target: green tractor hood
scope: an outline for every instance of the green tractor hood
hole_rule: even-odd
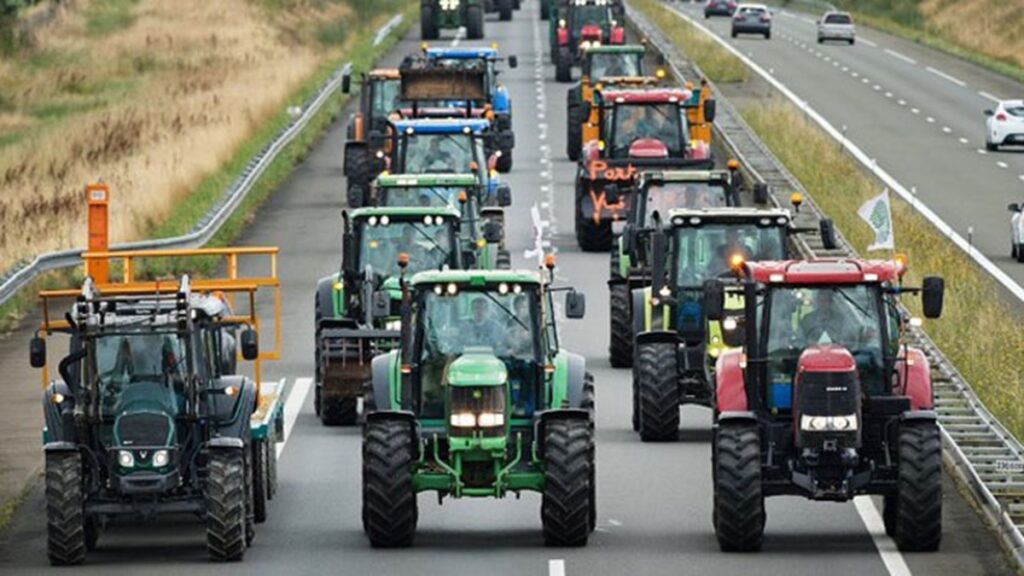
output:
[[[463,355],[457,359],[448,367],[447,380],[448,385],[456,387],[479,386],[497,386],[504,385],[507,380],[507,370],[504,362],[497,358],[490,348],[467,348]]]

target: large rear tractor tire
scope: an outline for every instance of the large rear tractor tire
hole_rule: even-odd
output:
[[[321,397],[321,406],[320,419],[324,426],[351,426],[357,423],[358,414],[357,410],[358,406],[357,398]]]
[[[243,453],[239,450],[216,450],[210,453],[206,491],[207,551],[213,561],[239,561],[243,559],[246,548],[246,509],[247,491],[245,479],[246,473]]]
[[[346,182],[346,201],[349,208],[357,208],[363,205],[371,178],[369,171],[369,157],[364,149],[353,149],[347,157],[345,166]]]
[[[597,525],[597,499],[596,486],[597,482],[596,463],[596,442],[593,435],[593,432],[596,426],[596,402],[595,389],[593,375],[588,372],[585,375],[585,380],[581,405],[590,415],[591,442],[589,454],[590,474],[589,519],[589,528],[592,533]]]
[[[676,363],[676,344],[659,342],[641,344],[637,346],[635,361],[639,412],[639,431],[641,439],[646,442],[657,441],[674,441],[678,439],[680,395]]]
[[[612,247],[613,230],[610,221],[602,221],[595,223],[593,219],[582,214],[580,207],[583,201],[583,196],[588,193],[584,184],[577,179],[576,188],[576,205],[574,211],[574,225],[577,242],[582,250],[588,252],[608,252]]]
[[[421,7],[421,36],[422,40],[436,40],[439,36],[439,31],[434,18],[434,6],[425,5]]]
[[[382,548],[395,548],[412,546],[418,519],[417,501],[412,482],[412,467],[416,458],[412,423],[400,420],[374,420],[367,423],[364,436],[363,455],[363,525],[373,547]]]
[[[582,139],[583,107],[581,101],[581,90],[579,85],[570,89],[567,93],[567,130],[566,149],[567,157],[571,160],[578,161],[581,153]]]
[[[512,149],[503,149],[500,156],[497,159],[496,168],[499,173],[505,174],[510,172],[513,167],[513,158]]]
[[[906,422],[901,425],[898,442],[899,458],[899,475],[897,485],[893,538],[900,550],[913,552],[934,551],[939,548],[942,534],[941,522],[942,510],[942,471],[941,438],[936,422]]]
[[[466,7],[466,28],[467,38],[471,40],[478,40],[484,38],[484,15],[482,6],[478,5],[474,5]]]
[[[543,494],[541,512],[544,538],[546,546],[577,547],[586,545],[591,529],[590,512],[592,508],[590,500],[592,495],[590,462],[593,448],[593,435],[587,420],[566,418],[548,420],[545,429],[544,459],[545,463],[545,486]]]
[[[513,16],[514,4],[513,0],[497,0],[496,4],[498,9],[500,21],[511,21]]]
[[[633,337],[630,295],[628,285],[624,283],[618,283],[609,285],[610,340],[609,345],[609,361],[614,368],[627,368],[633,366]]]
[[[760,550],[762,544],[765,522],[764,498],[762,490],[760,438],[756,424],[740,424],[727,423],[718,425],[713,444],[714,456],[713,460],[714,492],[713,498],[715,531],[721,550],[727,552],[747,552]]]
[[[83,504],[82,481],[83,474],[81,456],[78,452],[55,452],[46,454],[45,471],[45,491],[47,526],[47,554],[51,565],[56,566],[76,565],[84,561],[87,550],[86,524]]]
[[[322,411],[322,398],[321,389],[323,377],[320,354],[320,331],[319,324],[322,317],[322,306],[320,300],[319,294],[315,295],[314,318],[315,341],[314,354],[314,367],[315,371],[314,388],[314,406],[315,414],[320,418]]]
[[[253,511],[255,523],[264,523],[267,518],[267,502],[269,498],[269,475],[267,451],[269,442],[265,439],[256,439],[251,444],[251,448],[253,503]]]

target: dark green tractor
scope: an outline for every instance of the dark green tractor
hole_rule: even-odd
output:
[[[418,273],[404,285],[401,347],[373,359],[372,402],[377,409],[367,415],[363,449],[363,525],[373,547],[403,547],[412,545],[418,518],[417,493],[434,492],[441,498],[499,498],[528,491],[542,494],[541,518],[545,543],[554,546],[584,546],[596,522],[594,419],[594,391],[583,357],[560,349],[552,293],[567,288],[552,288],[541,273],[526,271],[438,271]],[[567,317],[581,318],[585,307],[584,295],[568,290],[565,307]]]
[[[457,30],[464,26],[466,30],[466,37],[471,40],[478,40],[484,38],[484,17],[486,6],[484,0],[421,0],[420,16],[421,20],[421,39],[426,40],[434,40],[439,38],[440,30],[447,29]],[[515,0],[496,0],[498,9],[504,15],[506,9],[510,20]]]
[[[495,226],[484,226],[484,235],[469,243],[463,241],[461,215],[454,207],[372,207],[343,213],[344,228],[340,271],[319,280],[315,297],[315,410],[325,425],[354,425],[357,420],[358,399],[362,396],[364,383],[368,381],[372,356],[397,346],[401,321],[399,316],[400,288],[399,284],[400,260],[412,271],[446,268],[491,267],[495,265],[501,234]]]
[[[790,212],[782,209],[727,208],[681,209],[669,211],[665,228],[657,220],[647,244],[650,261],[650,285],[631,291],[633,330],[633,425],[644,441],[664,441],[677,439],[680,418],[679,407],[684,404],[711,405],[713,401],[712,376],[714,362],[724,349],[742,345],[742,293],[726,294],[724,299],[733,316],[709,323],[705,308],[705,285],[710,282],[734,276],[736,268],[746,262],[787,260],[793,256],[789,235],[808,232],[819,232],[826,249],[834,248],[835,240],[830,221],[822,220],[819,228],[801,228],[794,226]]]

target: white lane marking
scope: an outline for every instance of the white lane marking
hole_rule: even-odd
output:
[[[959,86],[964,87],[968,84],[967,83],[946,73],[929,66],[925,68],[927,71]]]
[[[876,83],[873,87],[873,88],[875,91],[879,91],[881,90],[881,86],[877,84]]]
[[[866,84],[870,83],[870,81],[869,79],[865,77],[866,78],[862,78],[862,83]]]
[[[916,115],[920,113],[920,110],[917,108],[911,108],[911,112]]]
[[[883,51],[889,55],[900,60],[912,65],[916,65],[917,63],[915,60],[911,58],[896,51],[887,48]]]
[[[290,392],[283,409],[284,413],[284,437],[281,442],[276,445],[276,455],[280,457],[290,436],[295,423],[307,396],[312,386],[313,378],[305,377],[307,378],[297,378],[293,387]]]
[[[944,126],[942,129],[943,132],[947,134],[951,133],[953,131],[948,126]]]
[[[979,91],[978,94],[983,97],[991,101],[996,103],[1001,102],[1001,99],[991,94],[984,91]]]
[[[884,522],[872,499],[867,496],[859,496],[854,499],[854,505],[873,541],[886,569],[890,576],[912,576],[911,572],[892,539],[885,535]]]
[[[979,148],[976,150],[979,155],[986,155],[987,153],[987,151],[985,149]]]
[[[900,106],[906,106],[907,102],[905,100],[901,99],[897,101]]]
[[[997,166],[1004,169],[1008,168],[1008,164],[1004,162],[1000,161],[998,163],[997,161]]]
[[[874,42],[864,38],[859,38],[857,41],[864,44],[868,45],[868,46],[877,48],[878,44]]]
[[[855,78],[859,76],[859,73],[855,71],[852,71],[851,74],[851,76]]]
[[[969,143],[968,139],[962,137],[958,139],[960,143],[965,145]]]
[[[548,568],[549,568],[548,576],[565,576],[565,561],[562,559],[550,559]]]
[[[1024,174],[1020,174],[1018,178],[1022,181],[1024,181]]]
[[[849,70],[848,66],[842,66],[842,71],[844,72],[848,72]]]
[[[622,526],[622,522],[615,519],[609,519],[609,524],[612,526]]]
[[[929,116],[925,120],[929,123],[934,123],[935,121],[935,119],[933,117]]]

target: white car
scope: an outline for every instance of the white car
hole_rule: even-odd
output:
[[[834,40],[845,41],[852,45],[855,43],[855,29],[851,15],[845,12],[832,11],[824,14],[817,22],[817,43],[820,44],[827,40]]]
[[[1017,203],[1013,203],[1008,206],[1008,210],[1012,212],[1011,223],[1011,257],[1015,258],[1018,262],[1024,263],[1024,218],[1022,218],[1022,210],[1023,206]]]
[[[986,148],[991,151],[998,150],[999,146],[1012,145],[1024,145],[1024,100],[1008,100],[1000,102],[994,109],[985,111],[986,121]]]

